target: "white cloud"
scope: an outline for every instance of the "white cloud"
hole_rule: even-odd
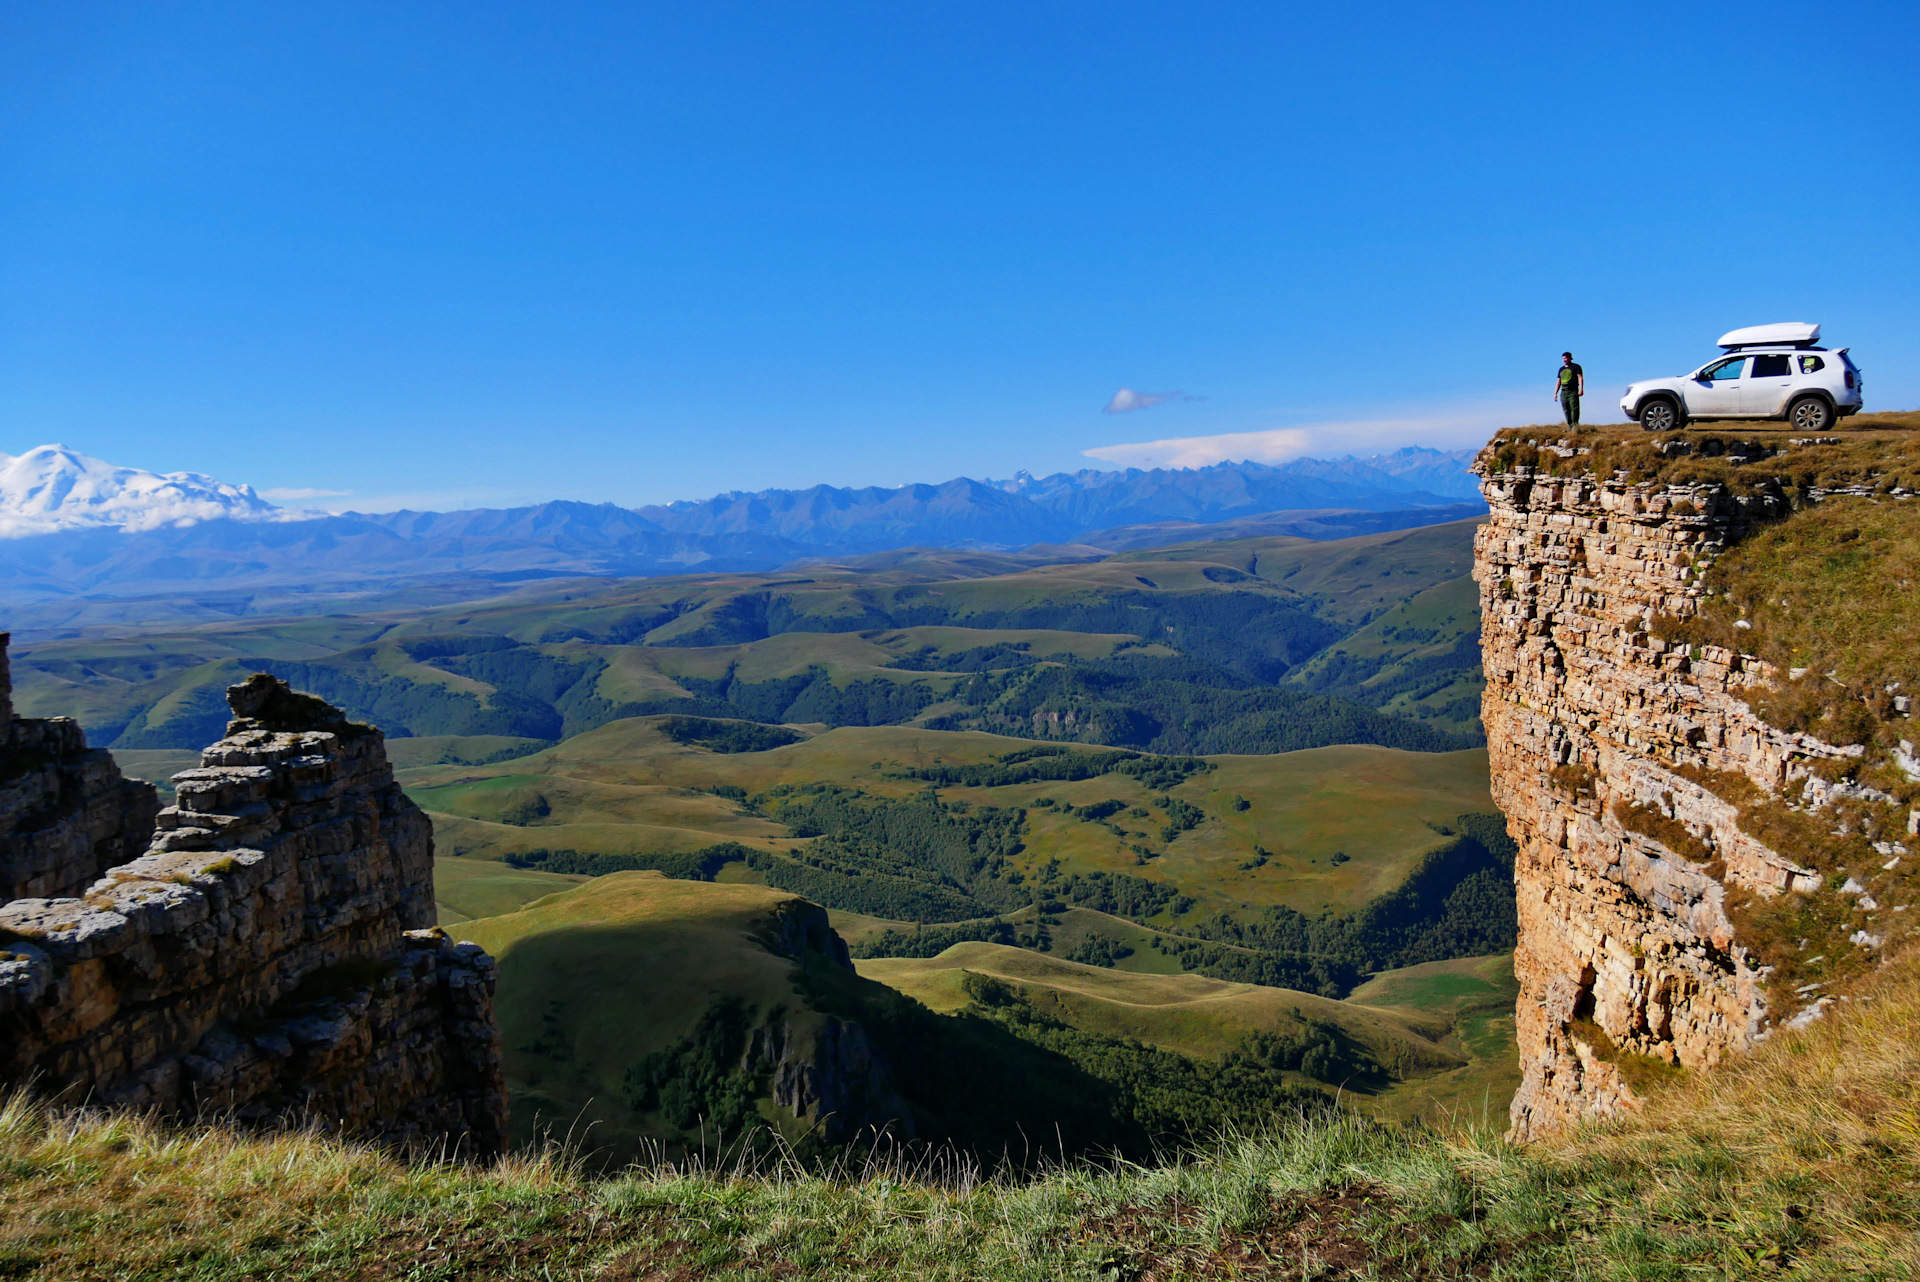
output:
[[[1546,399],[1515,392],[1497,392],[1447,407],[1424,407],[1428,412],[1361,420],[1327,421],[1256,431],[1103,445],[1081,451],[1086,457],[1132,467],[1199,467],[1227,461],[1279,463],[1303,456],[1337,457],[1350,453],[1369,454],[1413,444],[1449,449],[1480,444],[1498,427],[1550,420],[1535,402]]]
[[[1227,460],[1250,460],[1269,463],[1278,463],[1305,454],[1310,446],[1310,434],[1304,429],[1290,428],[1254,432],[1168,439],[1094,447],[1082,452],[1089,457],[1126,466],[1187,468],[1204,466]]]
[[[1177,390],[1161,393],[1137,392],[1129,388],[1122,387],[1112,397],[1102,412],[1110,414],[1120,414],[1150,408],[1167,402],[1200,400],[1204,398],[1187,396],[1183,391]]]
[[[295,502],[315,499],[341,497],[354,493],[355,491],[296,487],[276,487],[258,491],[261,497],[275,501],[291,501]]]

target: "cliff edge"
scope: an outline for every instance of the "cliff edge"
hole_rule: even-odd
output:
[[[495,1154],[505,1143],[506,1103],[492,1003],[495,967],[484,951],[433,930],[430,822],[395,783],[380,733],[266,675],[229,690],[234,719],[197,768],[175,776],[178,804],[153,814],[138,857],[101,869],[98,859],[120,848],[151,787],[126,784],[71,722],[7,723],[12,742],[58,742],[52,763],[29,759],[25,775],[41,808],[0,804],[0,866],[27,867],[26,887],[57,886],[60,894],[11,896],[0,908],[0,1081],[67,1100],[152,1110],[168,1116],[318,1123],[404,1146]],[[64,771],[86,785],[61,788],[31,782]],[[55,844],[69,856],[65,865],[39,868]]]
[[[1837,983],[1871,966],[1896,935],[1904,938],[1916,796],[1909,685],[1879,669],[1898,646],[1863,656],[1820,634],[1820,611],[1789,599],[1862,567],[1836,564],[1819,536],[1793,541],[1800,524],[1853,510],[1890,522],[1893,565],[1908,523],[1920,530],[1911,432],[1796,440],[1779,433],[1647,435],[1603,432],[1563,438],[1542,428],[1499,434],[1476,464],[1491,513],[1476,542],[1493,793],[1518,844],[1518,1035],[1524,1080],[1510,1107],[1514,1138],[1532,1138],[1584,1117],[1635,1109],[1649,1080],[1710,1067],[1764,1039],[1775,1025],[1819,1019]],[[1910,628],[1915,615],[1909,581],[1887,626]]]

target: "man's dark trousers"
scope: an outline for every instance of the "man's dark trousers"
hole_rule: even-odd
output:
[[[1567,425],[1578,426],[1580,422],[1580,395],[1576,392],[1569,390],[1562,393],[1561,400]]]

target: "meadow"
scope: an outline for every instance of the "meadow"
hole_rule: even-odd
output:
[[[1079,781],[1036,781],[992,787],[943,787],[947,802],[1027,810],[1026,847],[1015,866],[1028,874],[1054,860],[1066,872],[1111,872],[1174,884],[1205,912],[1285,904],[1305,912],[1348,911],[1400,884],[1421,856],[1445,840],[1433,827],[1467,811],[1488,811],[1485,750],[1420,755],[1356,744],[1265,756],[1207,757],[1211,769],[1161,793],[1117,772]],[[784,827],[715,788],[759,794],[776,787],[831,783],[885,798],[910,799],[925,788],[907,772],[990,761],[1027,745],[1009,737],[895,727],[839,728],[769,752],[720,754],[672,741],[648,717],[617,722],[532,755],[477,768],[439,765],[400,771],[410,793],[433,815],[442,854],[487,860],[537,848],[623,853],[696,850],[728,840],[786,853],[800,844]],[[1205,818],[1168,841],[1161,795],[1195,806]],[[1068,813],[1107,801],[1126,803],[1102,823]],[[524,808],[537,797],[545,799],[544,815]]]

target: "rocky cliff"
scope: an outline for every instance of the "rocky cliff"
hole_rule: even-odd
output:
[[[0,1083],[24,1083],[66,1099],[156,1110],[162,1114],[318,1123],[413,1147],[445,1145],[485,1154],[503,1146],[507,1116],[493,1013],[494,963],[474,944],[456,945],[433,928],[431,825],[395,784],[380,733],[264,675],[228,692],[234,716],[225,738],[203,751],[201,768],[176,775],[178,805],[160,811],[138,857],[100,869],[99,858],[121,850],[151,788],[125,784],[68,722],[8,722],[15,742],[52,743],[35,814],[4,813],[14,831],[77,833],[58,847],[68,856],[25,884],[61,893],[17,896],[0,906]]]
[[[1554,441],[1516,433],[1499,437],[1478,463],[1492,515],[1478,536],[1475,574],[1483,609],[1484,709],[1495,797],[1518,844],[1518,1031],[1524,1078],[1510,1113],[1519,1139],[1637,1105],[1636,1083],[1679,1070],[1705,1070],[1763,1037],[1776,1022],[1818,1017],[1821,982],[1782,987],[1780,956],[1826,961],[1816,930],[1830,926],[1838,949],[1864,953],[1881,945],[1864,912],[1878,906],[1850,869],[1895,869],[1904,851],[1892,824],[1910,824],[1899,797],[1861,782],[1871,747],[1771,725],[1752,706],[1786,675],[1751,652],[1681,639],[1708,599],[1701,582],[1718,556],[1759,530],[1831,495],[1817,486],[1795,485],[1786,462],[1819,442],[1703,443],[1715,465],[1677,473],[1662,464],[1695,448],[1684,440],[1617,444],[1591,437]]]
[[[28,719],[13,716],[7,654],[8,634],[0,633],[0,902],[26,896],[69,896],[79,894],[108,868],[132,859],[147,846],[158,807],[152,785],[123,778],[108,751],[88,748],[78,723],[66,718]]]

